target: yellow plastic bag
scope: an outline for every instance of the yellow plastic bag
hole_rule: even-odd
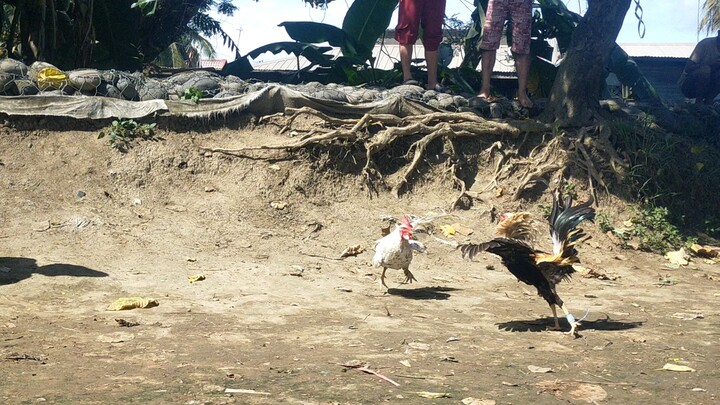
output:
[[[68,81],[68,75],[61,71],[57,69],[53,68],[44,68],[38,72],[38,79],[37,77],[38,86],[41,90],[56,89],[60,89],[67,85]]]

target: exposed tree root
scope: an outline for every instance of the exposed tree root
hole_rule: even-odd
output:
[[[459,192],[450,207],[458,207],[463,201],[493,188],[501,190],[500,184],[514,178],[517,184],[512,195],[512,201],[520,199],[527,188],[539,182],[550,185],[555,179],[563,177],[572,166],[587,172],[590,185],[598,184],[608,193],[609,186],[604,174],[611,171],[620,179],[628,166],[610,144],[607,129],[601,126],[582,130],[578,137],[561,134],[544,141],[552,132],[547,125],[531,120],[521,120],[501,122],[487,120],[473,113],[436,112],[428,114],[404,117],[387,114],[366,114],[359,119],[336,118],[307,107],[286,109],[283,115],[276,114],[261,118],[261,122],[284,117],[281,132],[291,130],[301,136],[282,144],[251,146],[235,149],[204,147],[200,150],[258,159],[271,159],[279,153],[290,156],[299,151],[310,147],[334,144],[346,147],[359,144],[365,151],[365,161],[361,170],[370,193],[378,194],[378,185],[384,181],[384,175],[375,159],[378,153],[404,139],[412,140],[405,155],[408,162],[402,170],[396,183],[390,187],[392,192],[397,197],[406,191],[427,152],[429,146],[439,139],[444,143],[443,154],[448,160],[448,172]],[[462,137],[482,139],[492,143],[486,150],[488,163],[493,162],[492,178],[480,192],[468,190],[467,184],[458,175],[464,163],[462,156],[457,153],[454,140]],[[302,115],[320,122],[301,128],[293,129]],[[503,139],[521,137],[522,141],[512,143],[509,149]],[[526,143],[535,145],[528,154]],[[542,141],[537,143],[538,138],[532,136],[542,134]],[[607,160],[598,163],[598,156]],[[259,153],[264,157],[246,155]]]

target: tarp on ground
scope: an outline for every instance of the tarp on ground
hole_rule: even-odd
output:
[[[384,113],[404,116],[424,114],[440,110],[422,102],[408,99],[400,95],[393,95],[386,99],[360,104],[352,104],[309,97],[297,91],[281,85],[273,84],[254,92],[232,97],[215,99],[201,99],[198,103],[188,100],[166,100],[130,101],[106,97],[88,96],[43,95],[0,97],[0,112],[9,116],[46,116],[69,117],[78,119],[141,118],[157,113],[164,115],[209,119],[245,112],[260,115],[265,115],[282,112],[287,108],[309,107],[325,113],[334,115],[361,116],[367,113]]]

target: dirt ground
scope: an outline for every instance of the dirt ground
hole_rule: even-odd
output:
[[[234,147],[284,139],[273,126],[161,133],[161,140],[141,142],[125,154],[112,150],[95,129],[66,131],[0,129],[0,402],[6,404],[52,403],[57,404],[449,404],[642,403],[665,404],[711,404],[720,401],[720,312],[717,307],[720,266],[694,260],[689,267],[672,270],[661,256],[618,249],[590,223],[584,226],[594,237],[580,249],[584,265],[608,278],[578,276],[557,289],[577,318],[590,310],[577,339],[548,329],[552,322],[548,306],[531,287],[517,282],[493,255],[482,255],[473,262],[462,259],[457,251],[425,234],[417,235],[429,248],[411,264],[418,282],[400,286],[401,272],[389,271],[390,293],[380,286],[379,271],[369,264],[386,215],[441,213],[458,193],[445,180],[424,181],[399,200],[384,192],[371,200],[357,176],[314,169],[312,163],[292,160],[269,162],[199,152],[199,146]],[[476,200],[471,210],[454,210],[435,224],[460,223],[474,230],[467,239],[479,242],[491,237],[494,229],[488,213],[492,205],[504,210],[520,208],[489,191],[488,198]],[[134,296],[158,299],[159,307],[108,312],[106,308],[118,298]],[[397,383],[393,384],[369,373],[341,365],[356,361],[367,363],[366,367]],[[344,249],[358,243],[368,250],[355,257],[338,259]],[[667,363],[693,368],[692,373],[662,370]],[[546,229],[539,224],[540,246],[547,248]],[[207,279],[190,284],[188,277],[203,273]],[[422,393],[447,394],[442,398],[424,398]],[[473,189],[482,189],[487,182],[479,178]],[[540,212],[537,204],[524,207]]]

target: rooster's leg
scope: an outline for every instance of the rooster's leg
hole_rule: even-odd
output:
[[[408,270],[410,269],[403,269],[406,279],[405,278],[404,284],[411,283],[414,281],[418,281],[414,278],[414,275]]]
[[[383,270],[381,276],[381,282],[382,286],[383,286],[387,289],[389,289],[390,288],[386,285],[385,280],[386,267],[383,267]]]
[[[553,314],[554,320],[554,326],[549,330],[553,330],[556,331],[561,330],[561,329],[557,315],[556,306],[553,304],[550,305]]]
[[[571,329],[567,334],[574,336],[577,336],[577,327],[580,326],[580,323],[576,321],[572,314],[568,311],[565,309],[564,305],[559,306],[563,311],[571,327]]]

